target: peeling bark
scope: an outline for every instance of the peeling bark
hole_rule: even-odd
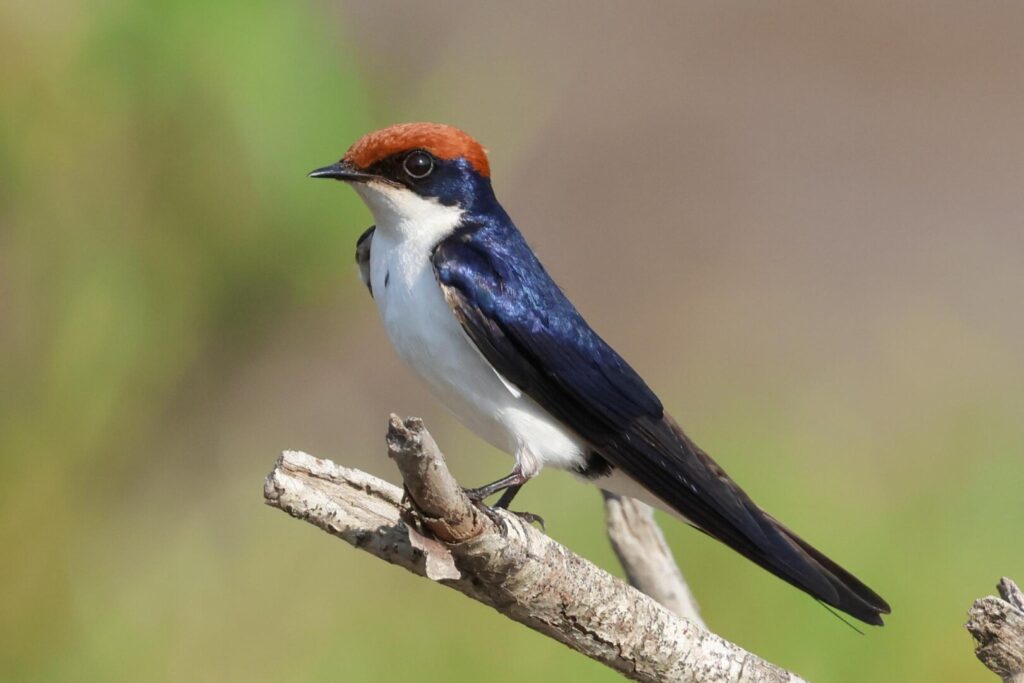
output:
[[[979,660],[1007,683],[1024,683],[1024,592],[1009,578],[1003,577],[997,587],[1001,597],[989,596],[976,600],[969,612],[969,620],[965,626],[977,642],[975,653]]]
[[[499,510],[505,521],[505,533],[469,502],[447,468],[440,452],[418,418],[404,420],[391,416],[388,435],[389,453],[402,474],[405,490],[359,471],[293,451],[284,452],[266,480],[265,501],[382,559],[454,589],[543,634],[638,681],[704,683],[795,683],[802,680],[683,618],[574,553],[514,515]]]

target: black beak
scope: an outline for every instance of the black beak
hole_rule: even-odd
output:
[[[343,160],[331,165],[316,169],[308,174],[308,177],[315,178],[327,178],[350,182],[365,182],[376,177],[375,175],[365,173],[346,161]]]

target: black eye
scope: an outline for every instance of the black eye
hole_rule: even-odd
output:
[[[429,154],[423,151],[414,151],[407,156],[402,164],[405,171],[411,178],[419,180],[425,178],[433,171],[434,165],[433,157]]]

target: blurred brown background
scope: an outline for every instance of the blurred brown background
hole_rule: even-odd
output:
[[[1024,130],[1024,6],[1008,3],[400,3],[13,2],[0,13],[0,383],[0,502],[0,680],[251,681],[616,679],[610,672],[467,601],[381,564],[261,505],[261,481],[281,448],[298,448],[395,479],[381,441],[388,412],[423,415],[467,486],[502,475],[510,463],[455,424],[399,364],[353,271],[353,241],[371,219],[351,191],[303,178],[306,171],[334,160],[363,132],[402,120],[437,120],[462,126],[489,147],[498,195],[548,267],[595,327],[644,375],[691,434],[769,510],[878,589],[895,608],[888,625],[859,637],[808,599],[726,549],[667,519],[665,531],[714,631],[812,680],[989,680],[962,628],[967,607],[1006,573],[1024,579],[1021,483],[1024,478]],[[603,535],[598,494],[561,474],[547,473],[524,490],[519,506],[545,515],[552,536],[617,572]]]

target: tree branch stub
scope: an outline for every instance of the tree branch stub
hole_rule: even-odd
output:
[[[391,417],[388,434],[389,453],[402,474],[410,505],[403,504],[404,490],[360,471],[292,451],[285,452],[266,479],[265,502],[314,525],[382,559],[440,583],[488,605],[504,615],[638,681],[702,683],[796,683],[802,680],[683,618],[579,556],[514,515],[503,512],[508,532],[503,536],[492,522],[470,503],[450,473],[439,450],[419,420]]]
[[[1003,576],[997,587],[1001,597],[989,596],[975,601],[969,612],[969,620],[966,627],[976,641],[975,654],[983,664],[1003,679],[1005,683],[1024,683],[1024,592],[1009,578]]]
[[[653,515],[653,508],[638,500],[602,491],[605,500],[606,526],[608,537],[631,585],[654,599],[678,615],[700,626],[705,626],[700,616],[698,606]]]

